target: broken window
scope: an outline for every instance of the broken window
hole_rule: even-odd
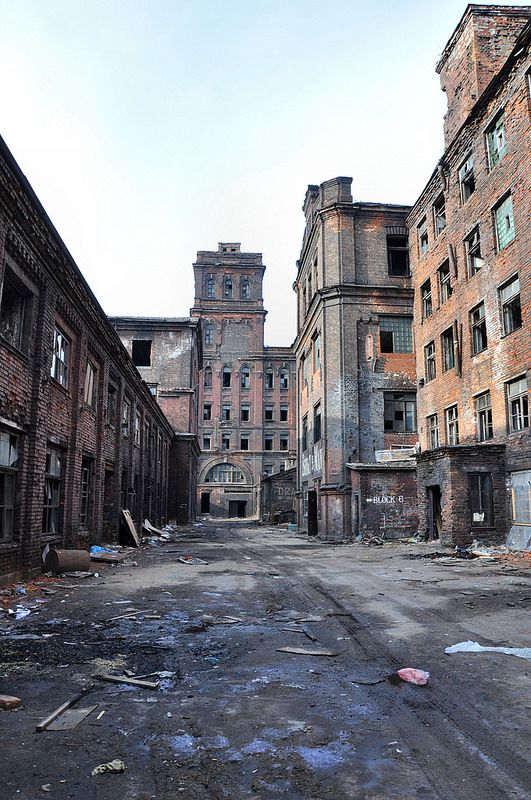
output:
[[[510,194],[495,207],[494,212],[496,232],[498,250],[500,251],[506,247],[515,237],[515,231],[513,210],[512,197]]]
[[[206,323],[205,328],[204,340],[206,346],[211,346],[214,342],[214,327],[212,323]]]
[[[313,442],[316,443],[321,440],[321,404],[319,403],[314,407],[313,416]]]
[[[231,405],[229,404],[223,404],[222,407],[222,415],[221,417],[222,421],[230,421],[231,417]]]
[[[415,393],[390,392],[384,392],[384,430],[395,432],[416,432],[416,397]]]
[[[387,316],[379,318],[380,334],[380,349],[382,353],[409,353],[413,351],[412,318],[407,316]]]
[[[288,451],[289,449],[289,435],[286,433],[281,433],[280,436],[279,440],[280,446],[280,451]]]
[[[445,413],[446,423],[446,434],[447,444],[451,446],[456,446],[459,442],[458,413],[458,409],[457,404],[446,409]]]
[[[267,451],[272,451],[273,449],[273,435],[266,435],[264,438],[264,450]]]
[[[450,327],[441,334],[442,358],[443,373],[455,367],[454,335],[453,327]]]
[[[425,319],[432,315],[433,311],[431,289],[431,283],[430,278],[422,284],[421,289],[422,315],[423,319]]]
[[[438,418],[437,414],[433,414],[427,417],[427,425],[428,447],[430,449],[434,449],[439,447],[439,437],[438,422]]]
[[[409,276],[409,264],[408,241],[407,236],[401,236],[387,235],[387,242],[388,275],[396,277],[404,277]]]
[[[208,366],[204,370],[204,388],[208,389],[212,388],[212,368]]]
[[[224,299],[231,299],[233,296],[233,282],[231,277],[226,277],[224,280]]]
[[[272,464],[265,464],[264,467],[264,471],[266,475],[272,475],[274,470],[274,465]]]
[[[509,281],[504,284],[499,290],[502,312],[503,328],[504,334],[508,334],[522,326],[522,317],[520,295],[519,277],[515,276]]]
[[[471,523],[472,527],[491,527],[493,524],[493,492],[492,475],[489,473],[468,473],[469,484]]]
[[[136,411],[134,421],[134,444],[140,448],[141,442],[141,415],[139,411]]]
[[[288,406],[286,405],[281,405],[280,408],[280,421],[288,421]]]
[[[211,436],[209,435],[204,435],[202,439],[202,449],[205,450],[210,450],[211,448]]]
[[[481,245],[479,227],[477,227],[464,239],[465,247],[465,252],[468,276],[471,277],[481,270],[484,263],[481,253]]]
[[[122,409],[122,418],[121,423],[122,435],[127,438],[129,435],[131,416],[131,403],[128,399],[124,399]]]
[[[117,406],[117,388],[113,384],[109,383],[107,390],[107,422],[113,426],[116,424]]]
[[[509,416],[509,431],[512,432],[520,431],[529,427],[529,405],[527,380],[525,375],[506,384],[507,390],[507,397]]]
[[[225,388],[230,388],[231,386],[231,369],[228,365],[223,368],[222,377],[222,387]]]
[[[441,266],[438,270],[439,282],[439,296],[441,305],[451,297],[453,289],[452,290],[451,282],[450,267],[448,259]]]
[[[428,248],[428,236],[427,219],[425,216],[421,221],[417,227],[417,236],[419,252],[421,256],[427,252]]]
[[[321,338],[319,332],[314,336],[313,343],[313,366],[314,372],[320,370],[321,364]]]
[[[151,367],[151,354],[152,340],[132,340],[132,360],[136,367]]]
[[[248,451],[249,449],[249,434],[246,434],[242,433],[240,437],[240,450],[244,451]]]
[[[460,185],[462,202],[466,202],[475,190],[474,158],[471,153],[459,170],[459,181]]]
[[[433,212],[435,236],[439,236],[446,226],[446,220],[445,199],[442,193],[433,205]]]
[[[470,311],[470,320],[472,335],[472,354],[474,355],[484,351],[487,347],[487,333],[484,302],[483,302]]]
[[[93,363],[87,359],[86,368],[84,390],[84,401],[88,406],[94,407],[96,403],[96,369]]]
[[[308,442],[308,421],[307,416],[304,416],[302,420],[302,450],[303,452],[307,450]]]
[[[221,445],[223,450],[229,450],[230,448],[230,435],[228,434],[222,434],[222,443]]]
[[[43,506],[43,516],[42,531],[46,534],[57,534],[60,530],[60,513],[61,491],[61,483],[63,475],[63,454],[61,450],[55,447],[49,447],[46,454],[44,491]]]
[[[250,369],[246,367],[244,367],[241,371],[241,387],[246,389],[250,388]]]
[[[212,418],[212,404],[210,403],[204,403],[203,406],[203,420],[206,421],[210,421]]]
[[[241,278],[240,289],[241,299],[250,299],[250,283],[248,278]]]
[[[16,472],[18,464],[18,436],[7,431],[0,431],[0,544],[9,541],[14,537],[15,490]]]
[[[246,422],[250,420],[250,405],[248,404],[242,404],[241,407],[241,411],[240,415],[241,421],[242,421]]]
[[[492,169],[504,156],[506,152],[506,143],[504,113],[502,111],[488,129],[486,134],[489,168]]]
[[[224,463],[213,466],[209,471],[205,477],[205,483],[211,482],[222,483],[245,483],[245,479],[244,475],[240,469],[233,465],[228,463]]]
[[[493,438],[493,430],[492,413],[490,391],[488,391],[476,397],[475,402],[476,414],[477,436],[480,442],[489,440]]]
[[[215,298],[215,282],[213,277],[211,276],[210,275],[207,279],[206,284],[206,295],[208,299],[212,299]]]
[[[425,375],[425,381],[426,383],[436,378],[436,354],[434,341],[432,341],[424,347]]]
[[[273,421],[274,417],[274,406],[271,404],[266,404],[264,410],[264,417],[265,421]]]
[[[279,378],[280,388],[282,390],[287,390],[289,387],[289,381],[288,372],[285,370],[281,370]]]
[[[273,389],[274,387],[274,373],[272,369],[268,369],[265,374],[265,388],[268,389]]]
[[[29,342],[30,314],[32,295],[6,264],[5,269],[4,280],[1,291],[0,312],[0,335],[10,344],[16,348],[25,352],[27,351]]]
[[[68,384],[69,370],[70,342],[61,329],[55,326],[54,331],[51,372],[51,376],[62,386],[67,388]]]
[[[85,457],[82,459],[81,470],[80,493],[80,502],[79,523],[81,528],[88,530],[90,523],[92,500],[92,475],[93,459]]]

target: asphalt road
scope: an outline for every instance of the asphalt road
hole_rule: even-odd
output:
[[[281,530],[226,523],[181,529],[173,541],[143,548],[121,566],[102,565],[99,578],[57,580],[53,595],[31,594],[26,605],[43,600],[24,620],[0,619],[0,692],[19,696],[24,704],[16,711],[0,712],[2,752],[0,800],[36,800],[41,797],[110,800],[288,798],[295,800],[492,800],[531,797],[530,742],[530,660],[490,653],[445,655],[444,647],[467,639],[516,647],[530,646],[531,570],[524,565],[419,559],[435,549],[433,545],[327,546]],[[73,730],[35,732],[35,725],[53,709],[89,685],[93,687],[75,707],[98,706]],[[103,682],[94,676],[127,671],[137,676],[162,671],[156,690]],[[430,671],[427,687],[394,682],[386,677],[402,666]],[[126,764],[124,773],[91,776],[94,766],[119,758]],[[329,652],[332,656],[281,652],[283,646]],[[188,553],[209,563],[188,566],[177,559]],[[136,617],[110,618],[138,611]]]

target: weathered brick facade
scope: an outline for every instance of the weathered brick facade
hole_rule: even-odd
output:
[[[137,524],[146,516],[161,524],[166,516],[168,458],[174,432],[141,379],[115,332],[3,140],[0,140],[0,577],[3,581],[39,570],[44,546],[85,547],[103,540],[118,540],[121,508],[129,507]]]
[[[298,301],[298,334],[295,346],[298,371],[298,459],[299,525],[325,538],[338,541],[371,530],[373,514],[369,508],[374,492],[363,472],[365,464],[374,464],[380,457],[379,451],[392,451],[404,448],[411,450],[417,442],[415,415],[415,372],[412,336],[413,293],[410,284],[405,223],[409,207],[352,202],[351,178],[340,177],[308,188],[303,207],[306,225],[295,285]],[[386,527],[388,537],[413,532],[416,522],[410,515],[404,524]],[[396,470],[393,479],[394,493],[401,496],[400,478],[411,473],[411,463],[408,471]]]
[[[531,526],[529,485],[531,478],[531,443],[528,395],[531,359],[530,113],[529,46],[531,7],[469,6],[447,45],[437,67],[448,98],[448,112],[445,119],[445,153],[408,218],[411,263],[415,293],[415,338],[419,392],[419,425],[422,454],[419,461],[420,532],[431,537],[441,536],[444,542],[464,544],[478,538],[503,542],[511,526],[511,491],[513,531]]]
[[[191,314],[193,318],[201,320],[203,335],[203,372],[200,384],[198,433],[202,452],[199,463],[198,488],[198,511],[220,517],[256,517],[260,514],[259,493],[262,473],[280,471],[293,463],[295,457],[294,356],[290,347],[269,347],[264,345],[264,324],[266,313],[263,306],[262,283],[265,269],[261,254],[241,252],[240,243],[220,243],[217,251],[199,251],[194,265],[195,283],[195,299]]]
[[[168,516],[182,525],[196,517],[196,491],[199,450],[197,435],[199,386],[202,364],[202,340],[199,320],[184,318],[111,317],[111,321],[144,380],[176,433],[170,463],[170,478],[168,490]]]

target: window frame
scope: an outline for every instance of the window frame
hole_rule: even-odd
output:
[[[410,315],[398,315],[379,315],[379,335],[380,353],[413,353],[413,317]],[[382,333],[391,334],[392,350],[387,349],[388,345],[383,343]],[[403,327],[398,326],[394,328],[393,323],[399,320]],[[406,330],[405,322],[405,321],[409,321],[409,325]],[[388,341],[388,337],[386,337],[386,342]],[[389,325],[389,327],[384,326]]]
[[[503,335],[507,336],[522,327],[523,323],[521,302],[520,295],[520,284],[518,273],[507,280],[498,288],[498,292],[500,300],[500,309]],[[504,293],[516,284],[518,288],[504,298]],[[516,320],[518,324],[511,323],[511,328],[506,324],[509,318]]]
[[[446,441],[448,446],[455,446],[459,444],[459,420],[458,403],[445,408],[445,417]]]
[[[494,524],[493,483],[491,473],[481,472],[468,472],[468,479],[469,504],[470,512],[470,524],[472,528],[492,528]],[[474,519],[475,515],[480,516],[483,513],[484,519],[480,520]],[[473,482],[477,480],[477,487],[473,487]],[[477,504],[473,501],[477,498]]]
[[[454,327],[450,326],[441,333],[441,343],[442,365],[442,372],[447,372],[455,368],[455,348]]]
[[[506,382],[505,385],[505,394],[507,406],[507,411],[508,433],[520,433],[529,427],[529,388],[526,375],[525,373],[518,377]],[[511,388],[513,385],[517,391],[520,383],[522,388],[517,393],[511,394]]]
[[[469,311],[469,317],[471,336],[471,355],[475,356],[487,350],[488,348],[488,341],[486,321],[486,313],[484,300],[482,301]],[[482,311],[482,315],[478,314]]]
[[[433,313],[433,301],[431,283],[431,279],[429,278],[420,286],[421,294],[422,316],[422,320],[428,319]]]
[[[425,384],[437,378],[436,353],[435,340],[432,340],[424,346],[424,376]]]
[[[424,256],[428,252],[429,246],[429,240],[428,227],[427,216],[424,216],[418,224],[417,227],[417,241],[419,257]]]
[[[426,417],[427,438],[428,444],[428,448],[430,450],[439,448],[440,444],[439,436],[438,413],[433,413]]]
[[[435,238],[438,238],[447,226],[446,213],[446,205],[444,193],[441,193],[434,202],[432,208],[434,232]]]
[[[437,270],[439,290],[439,303],[442,305],[450,300],[453,293],[452,279],[450,267],[449,259],[446,259]]]
[[[84,388],[83,389],[83,395],[84,403],[91,408],[94,409],[96,405],[97,395],[97,382],[98,370],[93,361],[89,358],[87,358],[86,364]]]
[[[417,432],[417,400],[415,392],[399,391],[390,391],[386,390],[384,393],[384,433],[393,434],[400,433],[409,434]],[[412,419],[412,427],[408,427],[408,419]],[[401,412],[401,417],[397,417],[397,412]]]
[[[492,414],[492,400],[490,390],[488,390],[479,394],[474,397],[474,406],[476,421],[476,436],[478,442],[489,441],[494,438],[494,434]]]
[[[507,248],[514,240],[516,235],[514,215],[514,211],[511,192],[508,192],[505,196],[500,199],[493,208],[493,213],[495,232],[496,245],[498,253]],[[507,223],[509,219],[509,225],[504,232],[501,229],[503,222]],[[507,204],[507,213],[504,209]]]
[[[319,402],[314,405],[313,410],[313,443],[316,444],[321,441],[322,435],[322,421],[321,402]]]
[[[54,445],[48,445],[45,460],[42,515],[42,533],[46,536],[55,536],[61,533],[62,527],[62,503],[64,471],[64,462],[65,454],[63,450]]]
[[[411,277],[410,267],[408,240],[408,235],[392,234],[387,234],[386,239],[387,254],[388,274],[391,277]],[[395,260],[398,260],[399,264],[395,264]],[[397,241],[400,240],[401,244]]]
[[[458,175],[460,188],[461,201],[464,205],[468,200],[474,192],[476,187],[475,183],[475,166],[473,153],[470,153],[462,164],[458,171]],[[470,179],[472,182],[472,189],[469,188]]]
[[[55,322],[52,349],[52,358],[50,374],[54,381],[67,390],[69,389],[70,368],[71,340],[59,325]]]
[[[486,129],[485,134],[487,157],[489,172],[493,170],[506,154],[507,148],[507,144],[505,120],[505,116],[504,109],[501,109]]]
[[[481,254],[481,238],[479,225],[476,225],[464,238],[465,259],[467,270],[467,274],[468,278],[471,278],[479,272],[484,266],[484,260]]]

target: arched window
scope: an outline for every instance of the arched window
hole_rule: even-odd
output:
[[[287,390],[289,387],[289,378],[288,371],[286,370],[281,370],[280,375],[280,389],[283,390],[281,389]]]
[[[214,327],[212,323],[207,323],[205,326],[205,335],[204,337],[205,345],[210,346],[214,343]]]
[[[208,366],[204,369],[204,388],[212,388],[212,368]]]
[[[229,299],[233,298],[233,282],[231,277],[226,277],[224,280],[224,298]]]
[[[211,275],[207,278],[206,285],[206,294],[207,298],[215,298],[215,284],[214,279]]]
[[[274,374],[273,369],[268,369],[265,374],[265,388],[268,389],[273,389],[274,387]]]
[[[213,466],[205,476],[204,483],[236,483],[241,484],[246,482],[243,472],[237,467],[229,463],[224,463]]]
[[[241,387],[246,389],[250,388],[250,369],[247,367],[243,367],[241,371]]]
[[[241,299],[250,299],[250,283],[248,278],[242,278],[240,283]]]
[[[230,388],[231,384],[231,370],[230,366],[226,366],[223,368],[222,379],[222,387],[225,388]]]

